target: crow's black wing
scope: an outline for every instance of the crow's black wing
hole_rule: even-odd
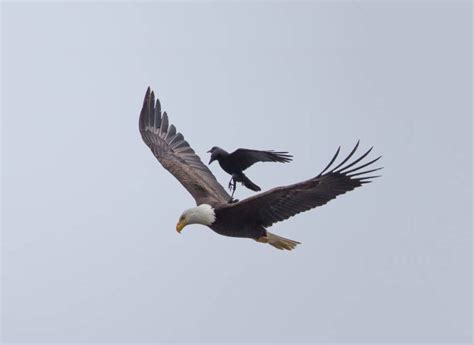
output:
[[[288,154],[288,152],[278,152],[270,150],[266,151],[239,148],[233,152],[226,158],[229,164],[237,171],[242,171],[246,169],[252,165],[258,162],[279,162],[286,163],[292,161],[292,155]]]

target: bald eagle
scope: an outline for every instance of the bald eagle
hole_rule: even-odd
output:
[[[367,170],[362,170],[377,161],[380,157],[363,164],[358,164],[371,152],[372,148],[357,158],[350,162],[351,158],[357,150],[359,141],[346,158],[334,167],[333,166],[340,152],[340,147],[324,170],[316,177],[291,185],[278,187],[234,203],[229,203],[230,196],[184,138],[169,121],[166,111],[162,113],[159,100],[155,100],[154,93],[148,87],[139,119],[139,129],[143,140],[164,168],[174,175],[193,197],[198,205],[184,211],[179,218],[176,228],[179,234],[186,225],[199,224],[207,226],[218,234],[226,236],[252,239],[262,243],[267,243],[281,250],[291,250],[301,243],[270,233],[267,229],[273,224],[287,219],[297,214],[325,204],[338,196],[369,182],[377,176],[367,176],[367,174],[382,169],[378,168]]]

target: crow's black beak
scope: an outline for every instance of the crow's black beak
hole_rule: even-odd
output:
[[[212,156],[208,164],[209,165],[215,160]]]
[[[211,149],[207,151],[207,153],[211,153],[212,151],[212,149]]]

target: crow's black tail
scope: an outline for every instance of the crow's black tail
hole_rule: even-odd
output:
[[[261,188],[257,185],[252,182],[246,175],[242,174],[239,179],[245,187],[254,191],[261,191]]]

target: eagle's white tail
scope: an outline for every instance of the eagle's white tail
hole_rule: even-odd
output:
[[[283,250],[291,250],[295,249],[298,244],[300,244],[300,242],[299,242],[281,237],[277,235],[271,233],[267,231],[267,236],[263,237],[258,240],[260,242],[267,243],[278,249]]]

